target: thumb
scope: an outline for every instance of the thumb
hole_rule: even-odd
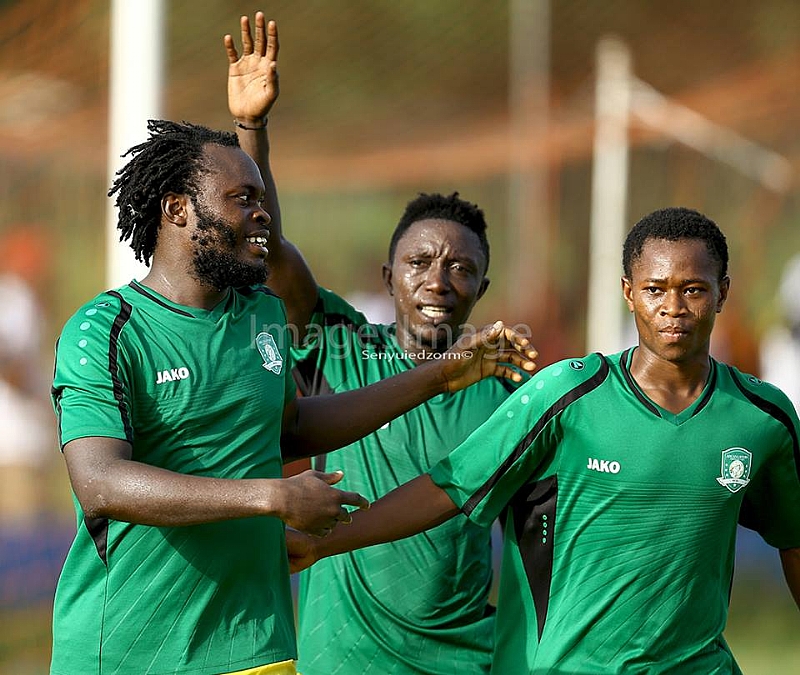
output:
[[[343,478],[344,474],[342,471],[338,470],[333,472],[320,474],[320,478],[329,485],[333,485],[339,482]]]

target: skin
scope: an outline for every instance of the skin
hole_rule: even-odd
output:
[[[639,345],[632,358],[631,373],[645,393],[656,403],[671,412],[678,413],[690,405],[702,393],[710,370],[709,352],[711,335],[717,314],[722,311],[730,286],[729,278],[719,278],[719,264],[710,255],[704,242],[690,239],[675,241],[651,239],[644,243],[641,255],[631,264],[631,278],[622,278],[623,297],[635,319]]]
[[[652,239],[645,243],[641,255],[632,265],[631,278],[622,278],[623,295],[635,319],[639,340],[630,371],[642,389],[656,403],[676,414],[690,405],[703,391],[710,369],[710,339],[716,316],[723,309],[730,287],[730,279],[719,276],[719,264],[710,256],[704,243],[694,240],[671,241]],[[287,530],[291,570],[297,573],[321,558],[413,535],[446,521],[457,513],[457,508],[447,494],[425,474],[398,488],[374,503],[369,512],[354,515],[352,527],[339,529],[323,542]],[[779,551],[787,584],[796,603],[800,608],[800,547]]]
[[[393,260],[383,266],[384,283],[394,302],[397,340],[402,349],[411,353],[441,352],[450,347],[454,339],[459,337],[475,304],[483,295],[490,281],[484,276],[486,260],[477,235],[466,227],[454,221],[428,219],[413,223],[398,241]]]
[[[394,300],[398,344],[413,355],[415,363],[422,363],[425,353],[431,351],[444,352],[458,342],[474,305],[486,291],[489,281],[485,276],[486,262],[477,235],[459,223],[440,220],[426,220],[413,223],[400,240],[393,259],[383,266],[384,284]],[[231,35],[223,37],[229,64],[228,98],[230,113],[243,125],[251,128],[262,127],[279,94],[279,82],[277,64],[279,45],[277,27],[274,21],[266,21],[262,12],[256,12],[254,32],[247,16],[240,19],[242,51],[238,53]],[[266,128],[255,131],[236,128],[242,149],[258,161],[266,187],[265,204],[272,218],[269,263],[271,271],[269,285],[285,302],[290,323],[295,327],[298,339],[303,337],[317,300],[318,284],[300,252],[283,234],[277,191],[269,162],[269,143]],[[446,316],[430,319],[420,313],[421,305],[445,306],[451,310]],[[527,347],[525,369],[531,372],[536,351],[525,341]]]
[[[278,517],[297,530],[324,536],[338,523],[351,521],[346,505],[364,508],[369,504],[361,495],[332,488],[343,474],[308,471],[284,480],[229,480],[183,475],[134,461],[130,443],[114,439],[93,437],[73,440],[63,448],[73,488],[88,518],[105,518],[159,526],[177,526],[259,515]],[[230,290],[198,271],[197,258],[199,251],[225,257],[236,267],[257,271],[257,278],[265,279],[273,263],[281,267],[294,249],[278,244],[276,252],[247,238],[271,235],[280,242],[279,226],[270,232],[271,217],[264,207],[274,193],[274,183],[269,194],[258,167],[242,149],[208,144],[204,149],[204,173],[198,178],[196,203],[186,194],[167,193],[162,197],[160,231],[150,271],[141,283],[174,302],[186,306],[211,309],[224,300]],[[521,377],[505,364],[531,370],[535,353],[526,340],[499,322],[453,345],[460,357],[428,363],[362,389],[338,395],[293,400],[284,407],[281,443],[285,461],[322,453],[349,444],[433,396],[458,390],[487,376]]]

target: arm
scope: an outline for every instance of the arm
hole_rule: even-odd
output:
[[[800,608],[800,548],[793,548],[791,549],[785,549],[780,551],[780,556],[785,578],[788,586],[798,608]]]
[[[181,474],[132,460],[132,447],[126,441],[110,438],[90,437],[73,440],[64,446],[64,454],[73,490],[88,518],[104,518],[155,526],[181,526],[254,516],[273,516],[300,530],[314,534],[325,534],[338,522],[349,522],[350,516],[343,504],[366,508],[367,501],[356,493],[343,491],[330,487],[342,478],[341,472],[325,474],[312,470],[288,479],[222,479]]]
[[[521,382],[522,376],[508,364],[529,372],[534,371],[537,353],[525,337],[498,321],[469,336],[464,336],[444,355],[453,357],[429,361],[394,376],[355,390],[332,395],[307,397],[291,401],[284,410],[281,444],[285,461],[324,453],[349,444],[376,430],[382,425],[436,395],[460,390],[486,377],[499,376]]]
[[[239,57],[231,35],[225,35],[224,43],[229,63],[228,86],[228,101],[230,112],[238,123],[236,130],[242,149],[258,164],[265,186],[265,208],[271,217],[268,261],[270,269],[269,286],[283,299],[286,306],[289,323],[297,327],[300,340],[303,336],[317,300],[317,284],[300,251],[290,242],[283,237],[281,217],[276,186],[270,167],[267,116],[279,94],[277,64],[279,47],[276,23],[272,20],[266,25],[263,13],[257,12],[255,16],[255,41],[252,36],[248,16],[241,17],[242,53]]]
[[[459,511],[446,492],[437,486],[426,473],[399,487],[375,502],[368,510],[353,514],[351,526],[344,528],[337,528],[328,536],[323,539],[315,539],[287,530],[287,544],[292,574],[300,571],[322,558],[365,547],[397,540],[417,534],[436,526],[455,516]]]

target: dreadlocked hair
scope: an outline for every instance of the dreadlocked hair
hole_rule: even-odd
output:
[[[189,195],[193,200],[197,195],[197,179],[203,172],[204,145],[211,143],[226,147],[239,147],[238,137],[232,133],[212,130],[206,127],[185,122],[179,123],[163,120],[148,120],[147,125],[149,136],[148,140],[129,149],[122,157],[132,157],[124,167],[119,170],[108,193],[109,198],[117,194],[116,203],[119,213],[118,228],[121,232],[120,241],[130,240],[136,259],[148,265],[156,245],[161,214],[161,198],[168,192]]]

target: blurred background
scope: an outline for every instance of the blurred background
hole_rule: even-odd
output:
[[[407,201],[422,191],[459,192],[486,212],[492,248],[491,287],[474,314],[476,324],[499,318],[529,326],[544,363],[630,339],[618,294],[620,236],[643,214],[670,204],[701,209],[720,224],[731,245],[732,295],[718,323],[713,355],[779,384],[800,401],[800,199],[800,4],[794,0],[636,0],[404,0],[282,0],[260,5],[236,0],[163,0],[162,52],[130,25],[128,63],[157,57],[161,116],[233,130],[226,104],[226,59],[221,36],[230,31],[239,45],[238,17],[261,9],[279,24],[281,96],[269,119],[273,166],[281,196],[285,234],[301,247],[321,282],[379,313],[385,307],[380,277],[390,234]],[[112,11],[143,6],[134,0],[0,0],[0,356],[0,674],[39,675],[48,671],[51,599],[57,575],[74,529],[71,499],[47,399],[54,339],[76,306],[109,285],[107,233]],[[775,553],[742,531],[728,638],[746,673],[800,673],[800,617],[787,595]],[[592,302],[593,294],[613,299],[609,308]]]

